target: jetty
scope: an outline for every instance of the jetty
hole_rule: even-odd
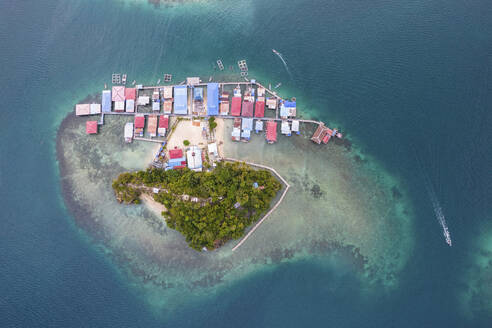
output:
[[[256,167],[269,170],[277,177],[282,181],[285,186],[285,188],[282,194],[277,202],[251,229],[240,241],[237,245],[232,248],[232,252],[233,251],[237,250],[254,232],[270,215],[270,214],[274,212],[283,201],[285,196],[290,188],[290,184],[273,168],[265,165],[240,160],[231,158],[222,158],[226,161],[239,162],[244,163]]]

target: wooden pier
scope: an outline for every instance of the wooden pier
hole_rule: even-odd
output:
[[[161,144],[161,143],[165,141],[166,140],[153,139],[149,138],[137,137],[132,138],[135,140],[142,141],[152,142]]]
[[[290,188],[290,184],[273,168],[263,165],[245,161],[240,160],[231,158],[222,158],[226,161],[239,162],[244,163],[249,165],[269,170],[273,173],[283,182],[286,187],[282,194],[280,198],[272,208],[254,225],[251,229],[240,241],[237,245],[232,248],[232,252],[238,249],[253,233],[270,215],[272,213],[276,210],[283,200],[285,196]]]

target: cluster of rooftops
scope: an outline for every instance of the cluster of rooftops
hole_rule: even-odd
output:
[[[149,86],[137,85],[133,87],[126,87],[122,85],[113,85],[111,89],[102,90],[101,104],[76,104],[76,116],[105,114],[104,113],[134,115],[134,122],[125,125],[125,139],[128,143],[135,137],[143,137],[145,128],[150,138],[159,136],[164,138],[169,124],[169,116],[220,116],[234,120],[233,130],[231,134],[232,140],[239,141],[249,141],[253,130],[259,133],[266,126],[266,139],[269,144],[277,141],[277,127],[280,122],[280,133],[289,136],[293,133],[299,134],[299,125],[300,121],[295,119],[297,114],[296,99],[286,100],[279,97],[273,92],[252,80],[248,83],[241,82],[227,83],[202,83],[200,79],[196,77],[186,79],[186,84],[163,86]],[[340,138],[341,134],[324,126],[320,121],[319,127],[311,139],[317,143],[327,143],[333,135]],[[97,126],[103,124],[103,115],[100,122],[90,121],[86,123],[86,133],[91,134],[97,133]],[[275,119],[265,117],[265,108],[275,110]],[[226,90],[225,85],[232,85],[232,95]],[[266,97],[267,91],[273,96]]]

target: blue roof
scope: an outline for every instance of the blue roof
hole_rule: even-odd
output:
[[[187,102],[188,102],[187,90],[187,86],[182,85],[184,86],[175,86],[174,89],[174,113],[177,114],[188,114]]]
[[[243,118],[242,121],[242,129],[245,130],[252,130],[253,128],[253,118]]]
[[[102,112],[111,112],[111,91],[109,90],[104,90],[102,93]]]
[[[199,87],[201,88],[195,88],[194,91],[194,99],[197,100],[203,100],[203,88]]]
[[[181,165],[181,162],[186,161],[186,158],[184,157],[181,158],[169,159],[168,164],[169,162],[169,165],[175,164],[176,165]]]
[[[219,113],[219,107],[218,102],[219,96],[218,83],[208,83],[207,86],[207,115],[218,115]]]
[[[290,108],[295,108],[296,106],[296,102],[294,101],[285,101],[284,104],[285,107]]]

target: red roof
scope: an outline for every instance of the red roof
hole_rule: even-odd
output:
[[[126,88],[125,91],[125,98],[126,100],[131,99],[135,100],[136,98],[136,89],[134,88]]]
[[[135,116],[135,122],[134,120],[135,128],[144,128],[145,124],[145,117],[143,116]]]
[[[241,97],[234,97],[232,98],[231,111],[231,115],[234,116],[240,116],[241,108]]]
[[[253,115],[253,102],[249,101],[243,101],[242,108],[242,116],[248,117],[252,117]]]
[[[98,130],[98,126],[97,121],[87,121],[86,124],[86,134],[97,134]]]
[[[322,141],[324,144],[327,144],[331,137],[331,134],[326,134]]]
[[[264,113],[265,103],[264,101],[257,101],[255,105],[255,117],[264,117]]]
[[[183,153],[182,149],[171,149],[173,150],[169,150],[169,155],[170,159],[182,158],[183,157]]]
[[[174,166],[173,169],[182,169],[186,167],[185,165],[177,165],[179,166]]]
[[[267,141],[276,141],[277,137],[277,123],[273,121],[268,121],[266,124],[266,135]]]
[[[169,117],[164,115],[161,115],[159,118],[159,128],[166,128],[167,130],[169,123]]]

